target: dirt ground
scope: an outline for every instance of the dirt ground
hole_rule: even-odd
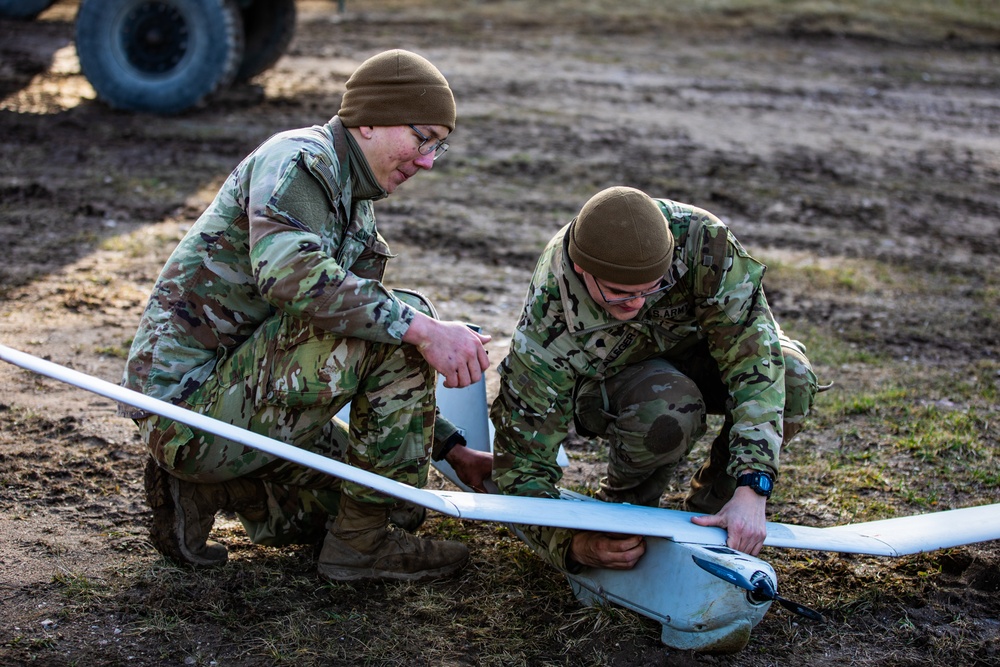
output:
[[[702,206],[727,219],[745,247],[790,270],[873,280],[879,266],[935,278],[933,291],[916,293],[898,281],[891,289],[823,290],[793,277],[770,291],[771,306],[789,331],[828,331],[849,346],[910,363],[915,371],[997,360],[1000,332],[996,310],[982,307],[982,290],[996,291],[1000,250],[1000,52],[994,43],[927,44],[854,37],[825,30],[733,31],[563,20],[547,23],[463,15],[337,11],[333,2],[301,2],[298,31],[287,56],[252,83],[226,92],[208,106],[169,119],[117,112],[94,100],[72,48],[74,3],[63,1],[29,24],[0,19],[0,343],[117,383],[126,349],[154,278],[170,250],[236,163],[273,131],[325,121],[337,109],[345,78],[365,57],[390,47],[418,50],[442,68],[457,94],[460,120],[450,151],[438,165],[377,206],[380,228],[399,257],[391,266],[390,281],[429,293],[444,317],[477,322],[494,335],[490,357],[502,359],[535,257],[543,244],[596,190],[617,183]],[[158,559],[146,538],[140,470],[144,454],[132,424],[116,417],[108,400],[0,363],[0,663],[166,665],[153,640],[134,635],[113,608],[75,624],[62,615],[65,588],[88,578],[108,580]],[[874,622],[919,628],[906,652],[888,640],[860,649],[849,636],[812,638],[809,664],[935,664],[934,646],[952,618],[963,617],[972,652],[965,664],[1000,665],[1000,657],[982,648],[1000,639],[1000,548],[994,543],[958,550],[955,569],[940,586],[915,588],[908,606]],[[879,368],[848,364],[818,369],[847,389],[879,383]],[[679,656],[674,663],[653,661],[649,647],[638,657],[615,664],[739,664],[710,656]],[[766,649],[770,628],[742,655],[743,664],[770,664]],[[596,472],[582,464],[569,477],[586,484]],[[816,434],[810,442],[835,449],[834,435]]]

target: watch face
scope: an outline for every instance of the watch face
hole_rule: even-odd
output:
[[[758,494],[766,497],[770,496],[773,489],[773,481],[768,474],[760,472],[754,472],[742,476],[738,481],[738,486],[748,486]]]

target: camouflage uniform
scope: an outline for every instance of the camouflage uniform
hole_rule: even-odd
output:
[[[707,429],[705,414],[726,414],[725,426],[713,444],[712,455],[693,481],[686,505],[694,511],[715,512],[733,495],[736,475],[755,470],[777,473],[780,446],[798,431],[816,393],[816,381],[801,344],[785,337],[771,315],[761,283],[765,267],[750,256],[721,221],[707,211],[668,200],[657,200],[676,240],[673,261],[665,278],[670,288],[648,298],[634,320],[618,321],[594,302],[573,269],[567,251],[567,225],[551,240],[538,261],[508,355],[500,365],[501,387],[490,413],[496,429],[493,479],[504,493],[556,497],[561,471],[555,457],[573,422],[581,435],[605,437],[609,445],[608,472],[597,495],[604,500],[656,505],[675,467]],[[566,560],[573,532],[565,529],[527,527],[528,542],[547,561],[563,570],[573,565]]]
[[[426,481],[432,436],[441,444],[456,432],[456,428],[436,415],[434,396],[436,374],[413,346],[400,343],[418,309],[432,315],[431,307],[416,295],[390,291],[381,282],[391,252],[376,228],[372,200],[352,197],[357,184],[346,132],[337,116],[325,125],[280,133],[267,140],[233,171],[212,203],[174,250],[157,280],[132,345],[124,376],[124,386],[405,483],[421,487]],[[342,492],[364,502],[392,504],[396,501],[356,484],[345,482],[169,420],[123,406],[122,413],[136,419],[153,457],[179,478],[193,482],[218,482],[244,476],[266,480],[268,516],[241,517],[254,542],[277,544],[320,539]],[[332,416],[351,400],[351,429]]]

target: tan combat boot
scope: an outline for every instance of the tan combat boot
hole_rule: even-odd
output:
[[[415,537],[389,523],[390,508],[355,501],[342,493],[338,513],[326,537],[319,558],[318,569],[321,576],[330,580],[345,581],[374,578],[419,581],[446,576],[460,569],[468,561],[469,551],[465,545],[452,541],[437,541]]]
[[[146,465],[144,479],[148,502],[153,512],[153,520],[150,528],[151,540],[160,553],[171,560],[196,566],[211,566],[225,564],[229,552],[224,545],[208,539],[216,514],[220,510],[236,511],[242,514],[267,516],[266,493],[262,481],[241,478],[221,483],[192,483],[181,480],[160,467],[154,459],[149,458]]]
[[[391,523],[407,532],[413,533],[423,524],[426,519],[426,510],[424,507],[407,502],[403,502],[398,506],[391,510],[389,517]]]

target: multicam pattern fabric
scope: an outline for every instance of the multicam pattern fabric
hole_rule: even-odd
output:
[[[172,252],[155,285],[132,346],[125,374],[125,386],[164,400],[183,401],[210,377],[218,359],[248,339],[266,319],[280,311],[333,333],[377,342],[398,343],[414,317],[413,311],[395,298],[381,282],[390,249],[376,230],[372,201],[353,201],[349,170],[342,170],[335,148],[334,134],[339,118],[325,125],[280,133],[267,140],[233,171],[211,204]]]
[[[706,349],[723,390],[716,412],[727,412],[732,421],[727,472],[730,477],[752,470],[777,472],[786,399],[784,346],[801,351],[801,345],[784,337],[770,312],[761,283],[765,267],[746,252],[724,223],[705,210],[668,200],[657,200],[676,239],[674,260],[665,278],[672,287],[648,299],[634,320],[616,321],[591,299],[583,282],[575,274],[566,251],[566,226],[551,240],[538,261],[508,355],[500,365],[501,387],[490,413],[496,430],[493,480],[504,493],[535,496],[556,496],[561,472],[555,458],[587,391],[604,391],[602,383],[631,366],[657,357],[680,367]],[[571,531],[527,526],[525,530],[529,543],[551,564],[565,569]],[[797,398],[798,422],[805,416],[816,389],[815,379],[805,360],[805,398]],[[686,451],[660,456],[660,479]],[[689,442],[705,432],[695,425],[687,427]],[[683,397],[668,409],[682,413],[685,404]]]
[[[123,386],[183,406],[416,486],[425,484],[432,432],[441,443],[457,430],[441,418],[435,430],[434,372],[413,346],[399,344],[419,308],[432,315],[430,306],[414,295],[393,292],[381,283],[390,249],[376,229],[372,200],[354,200],[344,130],[337,117],[324,125],[277,134],[262,144],[233,171],[212,203],[174,250],[155,284],[128,357]],[[256,527],[250,532],[271,544],[288,540],[296,525],[311,526],[336,510],[336,493],[342,491],[367,502],[392,502],[362,487],[336,480],[123,405],[122,413],[137,419],[153,455],[177,476],[193,481],[220,481],[248,474],[270,481],[274,525]],[[346,425],[330,420],[347,401],[353,401],[349,436]]]

